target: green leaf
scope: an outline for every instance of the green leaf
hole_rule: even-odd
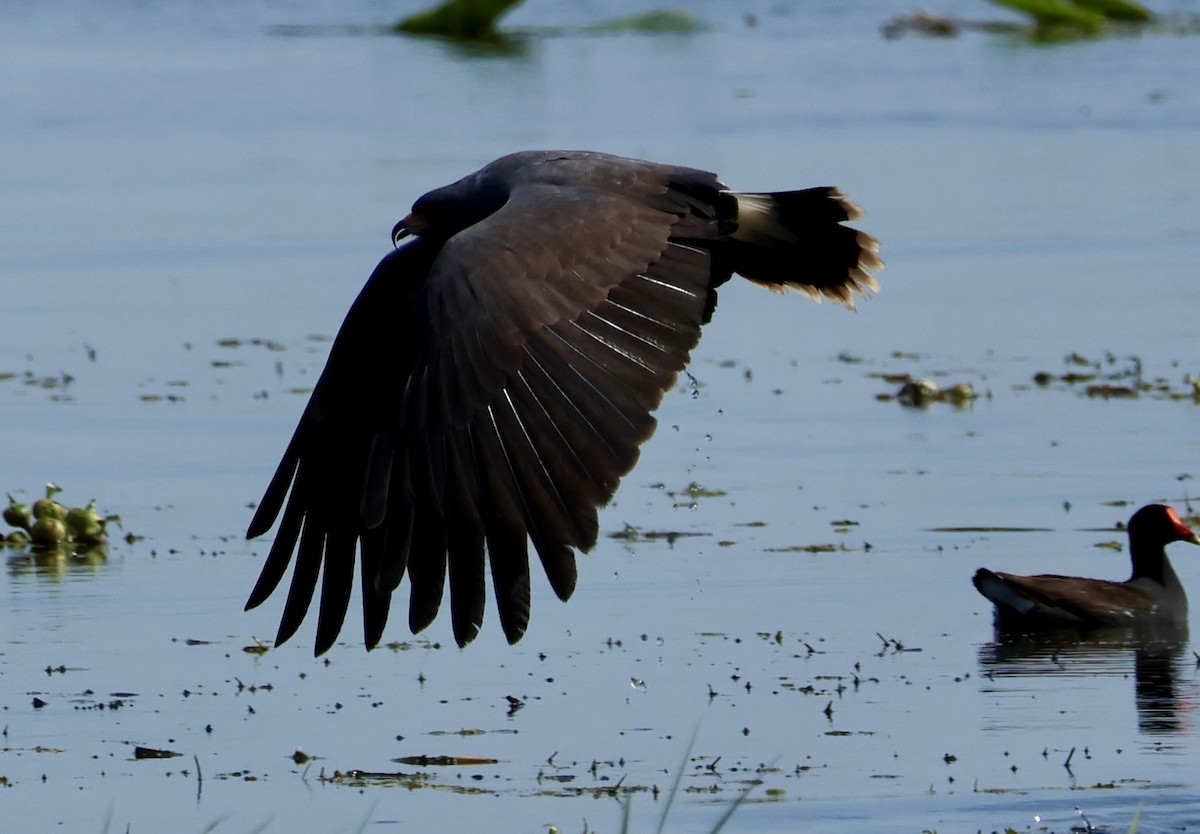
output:
[[[1153,20],[1153,14],[1146,8],[1131,0],[1073,0],[1074,4],[1080,7],[1100,14],[1109,19],[1133,22],[1148,22]]]
[[[522,0],[449,0],[437,8],[410,16],[396,24],[396,30],[410,34],[443,36],[464,40],[480,39],[494,34],[496,20]]]
[[[992,2],[1032,16],[1039,27],[1056,27],[1067,26],[1087,32],[1098,32],[1104,25],[1104,16],[1096,12],[1058,0],[992,0]]]

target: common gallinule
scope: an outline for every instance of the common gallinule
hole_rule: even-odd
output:
[[[246,608],[260,605],[280,583],[295,550],[296,563],[276,640],[281,644],[295,632],[307,612],[320,576],[321,592],[315,651],[326,652],[340,631],[351,594],[357,547],[360,552],[365,641],[369,649],[380,640],[393,594],[407,571],[411,583],[409,625],[415,633],[435,619],[448,577],[453,633],[461,646],[476,637],[485,607],[485,546],[502,626],[510,643],[523,636],[529,616],[531,586],[526,543],[531,539],[555,593],[565,601],[576,586],[575,550],[587,550],[598,541],[597,508],[610,500],[657,424],[651,415],[685,364],[716,304],[716,289],[736,273],[772,290],[791,288],[853,308],[853,296],[879,288],[870,272],[881,267],[874,238],[841,224],[862,214],[833,187],[770,193],[733,193],[711,172],[587,152],[540,151],[509,154],[457,182],[422,196],[392,233],[397,249],[384,257],[353,304],[332,346],[326,366],[248,529],[250,539],[268,531],[283,510],[278,532]]]
[[[1176,624],[1186,622],[1188,607],[1186,593],[1165,552],[1165,545],[1179,540],[1200,544],[1200,538],[1184,524],[1174,509],[1159,503],[1140,508],[1128,522],[1132,576],[1124,582],[1054,575],[1019,576],[980,568],[973,577],[975,588],[995,604],[996,626],[1008,630],[1033,630],[1054,628]]]

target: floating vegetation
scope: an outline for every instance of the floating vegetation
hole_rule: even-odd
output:
[[[1149,23],[1155,18],[1147,8],[1129,0],[990,0],[996,4],[1015,10],[1029,16],[1037,28],[1050,31],[1059,28],[1074,29],[1083,34],[1099,34],[1107,21],[1119,21],[1127,23]]]
[[[840,543],[838,544],[822,544],[794,545],[771,548],[766,548],[766,552],[775,553],[807,553],[811,554],[841,552],[851,552],[851,549]]]
[[[684,11],[667,9],[648,12],[601,22],[582,27],[582,31],[593,33],[631,33],[654,34],[692,34],[707,30],[707,26],[692,15]]]
[[[1053,532],[1053,528],[1006,526],[945,526],[941,527],[928,528],[927,532],[946,533],[1010,533]]]
[[[274,340],[255,337],[247,339],[235,338],[226,338],[218,339],[216,344],[220,347],[231,348],[236,348],[246,346],[256,346],[263,347],[269,351],[280,352],[287,350],[286,346]]]
[[[884,37],[897,38],[909,33],[933,37],[953,37],[969,30],[1018,34],[1040,42],[1058,41],[1101,36],[1113,32],[1143,31],[1148,25],[1158,22],[1156,16],[1144,6],[1131,0],[989,0],[995,4],[1012,10],[1028,17],[1028,23],[968,20],[925,11],[894,17],[883,26]],[[1196,33],[1197,21],[1191,21],[1175,27],[1172,31]]]
[[[722,497],[727,495],[727,491],[719,490],[709,489],[696,482],[691,482],[682,490],[678,492],[673,492],[669,491],[665,494],[673,498],[682,496],[695,499],[699,498]]]
[[[410,789],[425,787],[431,787],[428,783],[429,775],[420,773],[384,772],[354,769],[344,771],[335,771],[330,775],[326,775],[323,771],[319,777],[319,782],[339,784],[359,788],[376,786],[389,787],[404,787]]]
[[[887,39],[896,39],[908,33],[932,37],[957,37],[961,32],[972,30],[978,31],[1015,33],[1020,32],[1025,28],[1022,24],[1008,21],[973,21],[939,14],[925,9],[911,14],[900,15],[888,21],[881,29]]]
[[[519,4],[520,0],[449,0],[434,9],[407,17],[394,25],[397,32],[416,35],[432,35],[452,38],[458,40],[481,40],[497,37],[496,22],[510,9]]]
[[[642,541],[666,540],[669,544],[673,544],[678,539],[684,537],[698,537],[712,535],[708,533],[702,532],[666,531],[644,530],[633,525],[626,524],[622,530],[609,533],[609,538],[632,543]]]
[[[94,500],[84,507],[67,507],[54,497],[63,490],[53,483],[47,483],[44,497],[30,505],[20,502],[9,493],[9,505],[3,510],[3,519],[15,530],[0,538],[0,543],[12,549],[29,548],[38,553],[61,552],[70,555],[79,555],[94,551],[102,551],[108,541],[107,524],[112,523],[120,524],[120,517],[113,515],[104,516],[98,511]]]
[[[1148,377],[1145,372],[1143,360],[1136,356],[1121,358],[1109,353],[1097,360],[1073,352],[1063,360],[1069,369],[1061,374],[1042,370],[1033,375],[1033,382],[1039,389],[1054,388],[1078,391],[1091,398],[1106,399],[1138,399],[1144,396],[1156,399],[1185,400],[1200,403],[1200,379],[1186,373],[1178,385],[1163,376]]]
[[[394,25],[393,31],[411,35],[443,37],[462,42],[502,42],[508,33],[499,30],[496,25],[502,16],[519,4],[521,0],[448,0],[436,8],[406,17]],[[691,34],[708,29],[705,24],[686,11],[664,9],[641,13],[571,28],[540,28],[534,31],[538,34],[586,33],[591,34],[635,34],[670,35]]]
[[[960,409],[967,409],[979,396],[970,383],[960,382],[944,388],[927,378],[913,379],[907,375],[891,375],[885,378],[894,382],[903,380],[903,384],[895,394],[878,394],[877,399],[881,401],[897,401],[902,405],[913,408],[925,408],[934,403],[949,403]]]

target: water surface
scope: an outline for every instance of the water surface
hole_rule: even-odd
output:
[[[1060,647],[995,645],[988,608],[968,583],[976,566],[1122,578],[1128,569],[1115,525],[1152,499],[1189,509],[1200,443],[1193,400],[1146,393],[1136,400],[1087,398],[1080,385],[1033,383],[1039,370],[1062,375],[1077,352],[1118,384],[1139,372],[1181,395],[1199,372],[1196,269],[1200,254],[1200,80],[1193,38],[1159,34],[1039,47],[1009,36],[884,40],[879,27],[894,10],[871,4],[690,4],[710,28],[696,36],[588,35],[566,29],[641,5],[527,2],[507,19],[516,46],[500,55],[363,31],[404,12],[387,4],[262,3],[239,5],[24,3],[2,13],[0,146],[7,161],[0,196],[0,368],[1,488],[34,497],[48,479],[120,516],[139,541],[113,543],[105,565],[38,565],[14,556],[0,579],[0,772],[5,824],[17,830],[323,830],[450,825],[485,830],[619,830],[618,795],[631,797],[636,829],[656,824],[677,771],[686,775],[668,830],[706,831],[749,780],[762,780],[726,831],[1066,830],[1083,822],[1122,832],[1141,807],[1140,832],[1190,831],[1198,825],[1195,648],[1186,636],[1160,652],[1114,642]],[[568,606],[535,582],[533,625],[520,645],[507,648],[492,617],[469,650],[456,650],[444,618],[415,641],[397,618],[378,652],[364,653],[352,622],[326,659],[311,658],[312,625],[281,650],[245,652],[273,635],[281,602],[240,613],[269,543],[243,541],[244,527],[293,427],[343,314],[414,197],[513,149],[580,146],[712,168],[744,190],[838,184],[870,213],[861,224],[884,242],[884,292],[854,313],[731,284],[681,386],[662,405],[659,430],[602,520],[602,530],[689,533],[679,538],[601,538]],[[969,408],[908,409],[877,396],[895,393],[894,373],[971,384],[982,396]],[[497,758],[498,764],[443,767],[392,761],[415,755]],[[1170,550],[1185,585],[1200,587],[1196,554],[1180,544]],[[984,4],[955,0],[942,10],[974,18],[1000,14]],[[136,745],[180,752],[178,759],[133,759]],[[417,777],[331,778],[355,770]]]

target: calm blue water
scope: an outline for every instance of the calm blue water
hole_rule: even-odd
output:
[[[1177,393],[1199,372],[1200,75],[1195,38],[1160,33],[1046,47],[1005,36],[884,40],[879,27],[904,4],[688,3],[709,30],[692,36],[588,35],[565,28],[647,8],[635,3],[526,3],[505,20],[516,46],[500,55],[365,32],[417,4],[258,3],[18,3],[0,12],[0,374],[0,489],[34,497],[52,479],[75,504],[94,497],[142,540],[114,544],[104,565],[38,567],[13,557],[0,578],[0,830],[354,831],[454,825],[482,830],[620,830],[620,806],[603,788],[668,788],[696,736],[668,830],[708,831],[748,778],[764,780],[726,831],[1066,831],[1082,821],[1123,832],[1141,806],[1140,832],[1190,831],[1199,825],[1196,655],[1189,641],[1153,658],[1121,644],[996,656],[987,607],[968,582],[976,566],[1123,577],[1126,557],[1101,547],[1138,504],[1163,499],[1188,509],[1200,454],[1196,404],[1186,399],[1094,400],[1064,386],[1034,387],[1036,371],[1065,372],[1069,352],[1162,379]],[[863,226],[884,241],[883,292],[855,313],[731,285],[690,366],[701,387],[667,397],[655,436],[601,526],[696,533],[672,543],[605,540],[581,562],[580,590],[565,607],[537,583],[530,634],[510,649],[492,619],[469,650],[455,650],[443,619],[410,648],[363,653],[351,626],[327,660],[311,659],[311,624],[287,647],[259,656],[242,650],[274,634],[280,603],[240,612],[268,545],[241,538],[345,311],[414,198],[512,149],[586,147],[711,168],[744,190],[836,184],[869,211]],[[965,412],[943,404],[918,412],[875,398],[898,389],[882,373],[969,382],[984,396]],[[416,788],[322,780],[351,770],[426,773]],[[392,760],[417,754],[492,757],[497,765],[424,769]],[[655,826],[665,800],[643,790],[632,795],[634,828]],[[1185,584],[1200,589],[1198,554],[1179,544],[1171,552]],[[967,18],[1003,17],[985,3],[956,0],[938,8]],[[1041,533],[944,533],[936,527],[1042,527]],[[178,759],[132,760],[134,745],[178,751]],[[723,494],[694,500],[679,493],[692,481]],[[411,639],[398,620],[384,640]]]

